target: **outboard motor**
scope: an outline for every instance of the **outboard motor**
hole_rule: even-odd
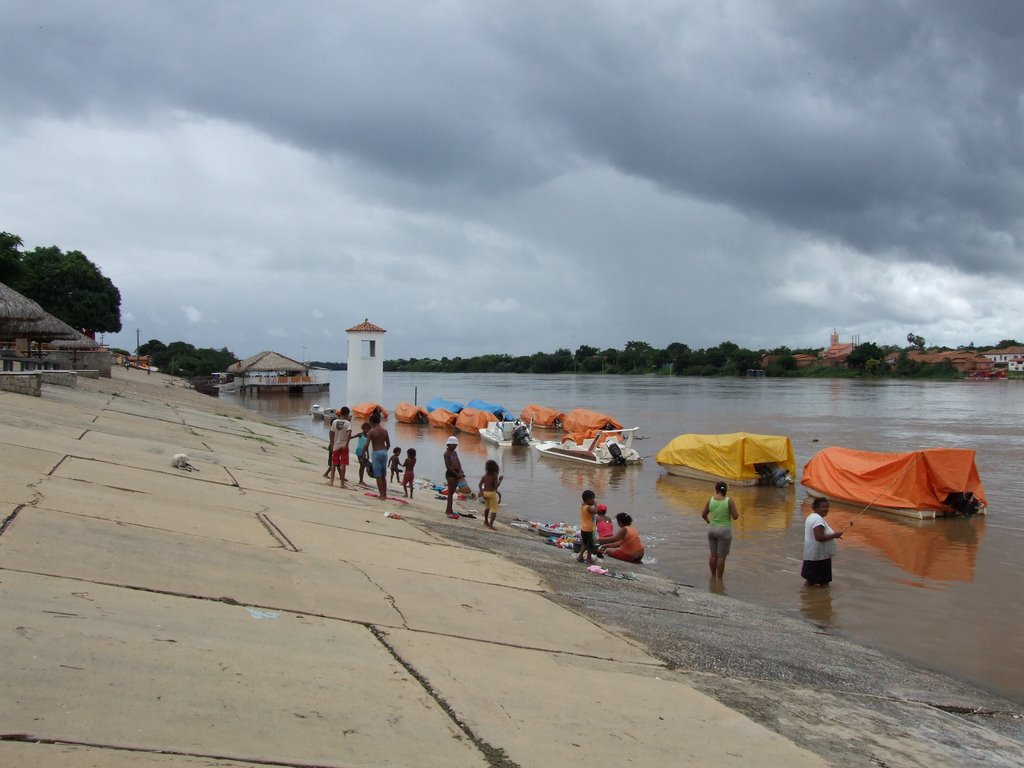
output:
[[[525,424],[518,423],[513,429],[511,437],[511,441],[513,445],[527,445],[529,442],[529,431]]]
[[[955,515],[962,515],[969,516],[977,514],[980,510],[981,504],[971,491],[949,493],[944,502],[953,510]]]
[[[608,450],[612,457],[612,464],[619,465],[623,465],[627,462],[617,442],[608,442]]]

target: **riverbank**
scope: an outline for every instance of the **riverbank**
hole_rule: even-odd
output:
[[[7,522],[0,537],[0,580],[6,604],[0,652],[12,701],[3,720],[0,762],[22,765],[209,765],[211,760],[238,765],[559,765],[582,759],[591,765],[731,762],[756,765],[1020,766],[1024,723],[1009,702],[850,644],[810,624],[640,573],[634,582],[594,576],[541,542],[502,525],[493,533],[474,520],[449,521],[428,492],[407,506],[322,484],[323,442],[193,392],[164,375],[117,371],[110,381],[80,381],[76,389],[44,386],[42,399],[0,394],[0,511]],[[186,452],[199,472],[173,469],[169,457]]]

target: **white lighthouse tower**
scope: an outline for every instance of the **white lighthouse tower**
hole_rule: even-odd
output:
[[[347,384],[346,403],[350,406],[365,402],[381,403],[383,387],[383,335],[386,331],[365,319],[363,322],[346,330],[347,338]]]

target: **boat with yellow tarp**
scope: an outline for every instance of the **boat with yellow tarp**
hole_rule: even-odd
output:
[[[789,437],[739,432],[719,435],[686,434],[676,437],[657,453],[656,462],[671,474],[695,479],[713,481],[723,480],[736,485],[776,485],[782,487],[792,483],[796,467],[792,445]]]

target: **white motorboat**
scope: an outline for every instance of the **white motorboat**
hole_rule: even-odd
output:
[[[508,447],[520,445],[527,445],[533,442],[531,426],[518,419],[513,421],[488,421],[486,428],[478,428],[481,439],[501,447]]]
[[[569,436],[560,441],[537,442],[534,447],[544,456],[575,461],[598,466],[612,466],[638,463],[643,459],[633,447],[634,436],[640,427],[618,430],[599,430],[593,438],[587,438],[581,445]]]
[[[313,419],[323,418],[324,412],[324,408],[319,404],[313,404],[310,409],[310,414]]]

